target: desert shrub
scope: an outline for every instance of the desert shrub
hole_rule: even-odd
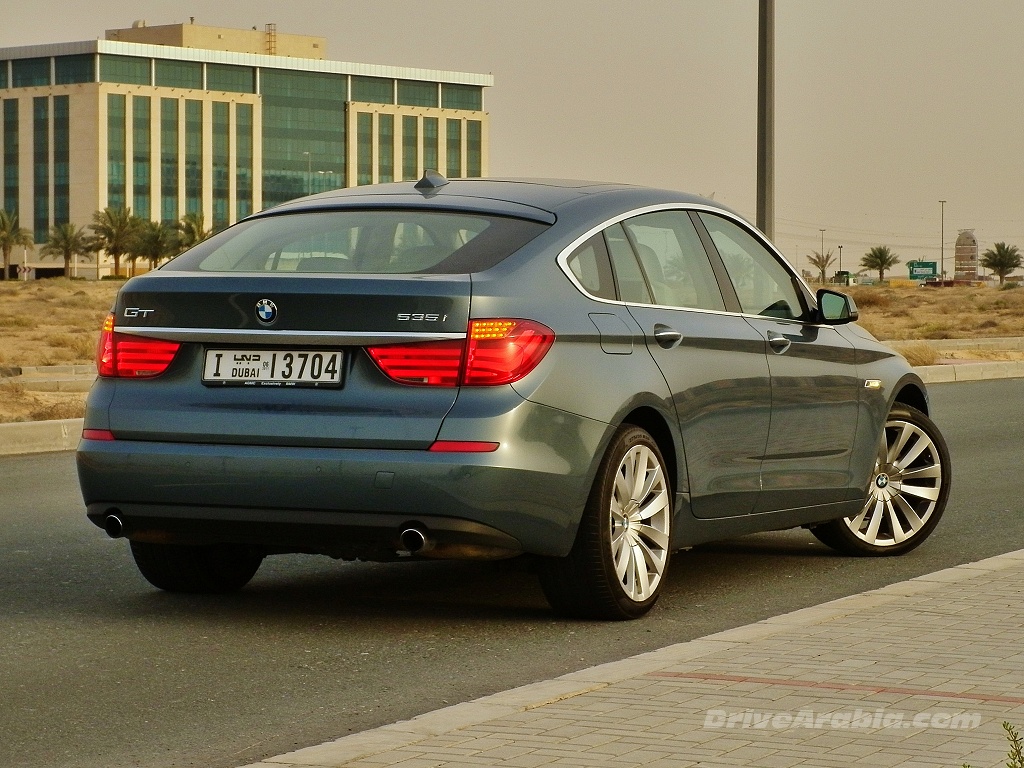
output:
[[[57,420],[77,418],[83,418],[85,410],[85,402],[80,400],[51,403],[41,405],[30,412],[29,416],[31,421],[40,421]]]
[[[938,352],[930,345],[924,342],[920,342],[901,347],[900,352],[913,367],[935,365],[939,358]]]

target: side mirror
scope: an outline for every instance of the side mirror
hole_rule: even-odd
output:
[[[849,323],[858,320],[859,312],[852,297],[829,289],[818,289],[817,294],[817,305],[816,319],[818,323],[834,325]]]

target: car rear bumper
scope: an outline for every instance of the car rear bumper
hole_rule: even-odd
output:
[[[118,514],[128,538],[184,543],[232,542],[265,546],[269,551],[318,552],[334,556],[385,559],[401,550],[400,533],[411,526],[424,529],[428,543],[420,553],[429,557],[495,557],[526,553],[563,556],[571,549],[606,425],[582,419],[575,426],[580,436],[573,449],[558,451],[541,442],[512,446],[504,443],[493,453],[436,453],[420,450],[383,450],[226,445],[125,440],[104,441],[82,440],[77,455],[80,483],[91,521],[102,527],[107,516]]]

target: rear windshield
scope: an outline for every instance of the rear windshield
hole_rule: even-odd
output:
[[[422,273],[451,274],[480,271],[492,267],[546,229],[548,225],[527,220],[483,214],[392,209],[328,211],[276,215],[242,222],[203,242],[167,264],[163,269],[214,272],[285,272],[359,274],[399,274]]]

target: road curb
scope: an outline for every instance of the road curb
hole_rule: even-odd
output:
[[[13,455],[72,450],[76,448],[81,438],[84,420],[80,418],[34,422],[19,422],[0,424],[0,455]]]
[[[935,572],[695,639],[567,674],[554,679],[530,684],[423,714],[412,718],[249,764],[243,768],[304,768],[348,765],[362,760],[367,765],[399,764],[390,753],[436,737],[567,700],[706,656],[732,650],[738,656],[748,652],[750,644],[796,629],[809,630],[858,613],[901,601],[907,597],[945,590],[980,576],[1019,566],[1024,559],[1024,549]]]

